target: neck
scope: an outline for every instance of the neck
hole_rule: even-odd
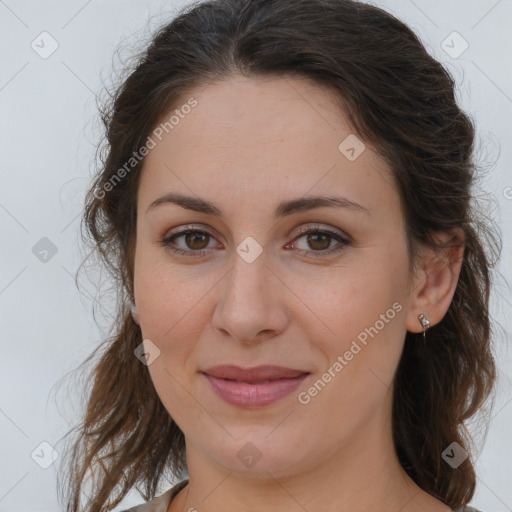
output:
[[[269,510],[287,512],[291,510],[314,512],[430,512],[450,512],[450,508],[418,487],[402,468],[394,450],[391,428],[385,428],[391,421],[383,423],[375,420],[369,422],[349,440],[336,450],[329,450],[328,457],[317,457],[316,462],[306,461],[300,466],[289,467],[280,473],[266,468],[257,472],[252,469],[244,473],[220,466],[199,447],[187,439],[187,455],[189,478],[189,485],[181,491],[168,512],[188,511],[215,512],[222,510],[236,510],[240,512],[265,512]]]

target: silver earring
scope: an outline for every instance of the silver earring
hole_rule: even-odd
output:
[[[139,323],[139,315],[138,310],[135,304],[132,302],[130,306],[131,314],[132,318],[137,325],[141,325]]]
[[[423,313],[418,315],[418,318],[424,330],[423,333],[424,342],[426,339],[426,332],[430,327],[430,322]]]

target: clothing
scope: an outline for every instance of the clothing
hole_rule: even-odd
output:
[[[188,484],[188,479],[185,479],[174,486],[163,494],[153,499],[152,501],[126,509],[120,512],[167,512],[169,506],[173,498],[177,495],[180,490]]]
[[[169,506],[171,502],[181,489],[183,489],[188,483],[188,479],[185,479],[174,486],[163,494],[149,502],[126,509],[120,512],[167,512]],[[481,512],[471,506],[466,506],[453,512]]]

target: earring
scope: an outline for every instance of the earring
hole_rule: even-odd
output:
[[[430,327],[430,322],[423,313],[418,315],[419,322],[420,322],[424,330],[423,333],[423,337],[425,341],[426,339],[426,332]]]
[[[139,320],[139,315],[138,310],[133,301],[130,306],[131,314],[132,318],[137,325],[140,325]]]

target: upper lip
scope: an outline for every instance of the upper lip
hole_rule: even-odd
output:
[[[305,371],[272,365],[265,365],[249,368],[243,368],[232,365],[222,365],[210,368],[201,372],[217,378],[250,382],[266,380],[274,380],[288,378],[294,378],[309,372]]]

